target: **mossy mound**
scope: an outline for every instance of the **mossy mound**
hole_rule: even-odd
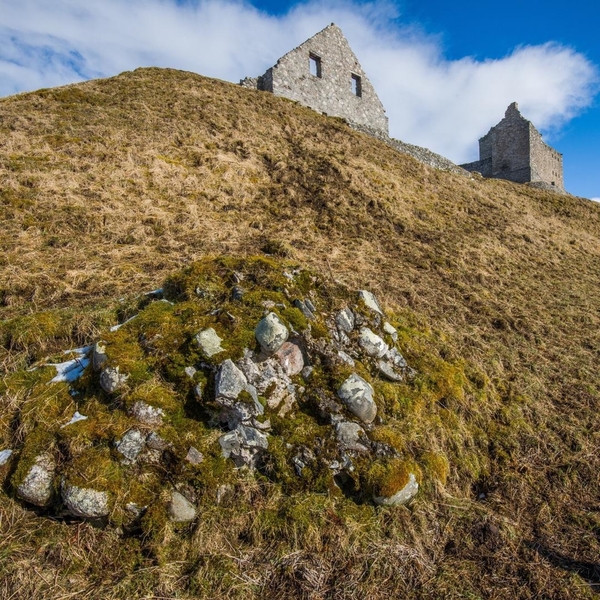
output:
[[[364,302],[363,293],[353,292],[284,260],[263,257],[245,258],[219,257],[204,260],[170,276],[160,290],[142,296],[119,315],[123,323],[101,333],[101,339],[83,350],[91,361],[80,379],[70,383],[50,381],[51,367],[13,375],[4,385],[6,393],[25,390],[31,404],[20,416],[26,427],[12,460],[11,494],[16,492],[38,455],[50,452],[56,461],[53,501],[47,511],[64,515],[66,499],[59,492],[69,486],[107,494],[108,520],[115,525],[154,530],[152,514],[167,518],[166,506],[176,489],[196,506],[209,504],[248,472],[259,481],[280,487],[284,494],[304,493],[325,494],[359,503],[371,503],[376,496],[392,497],[415,476],[428,494],[451,477],[472,480],[486,471],[486,458],[460,414],[447,405],[486,400],[486,386],[471,383],[466,362],[444,360],[435,352],[436,338],[430,331],[414,327],[408,318],[382,312]],[[286,330],[288,338],[280,350],[267,352],[258,345],[254,330],[267,313]],[[340,390],[348,382],[360,382],[367,394],[356,401],[374,403],[367,423]],[[197,334],[209,330],[216,340],[215,352],[208,357]],[[226,384],[239,387],[235,393],[222,390],[226,370],[240,379]],[[102,373],[118,374],[115,385],[108,388]],[[69,423],[74,410],[87,418]],[[7,441],[19,438],[7,430]]]

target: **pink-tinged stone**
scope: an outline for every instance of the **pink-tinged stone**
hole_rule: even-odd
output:
[[[305,366],[301,349],[295,342],[285,342],[278,351],[274,355],[288,376],[293,376],[299,374]]]

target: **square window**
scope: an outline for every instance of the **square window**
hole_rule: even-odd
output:
[[[321,78],[322,76],[321,62],[321,58],[316,55],[311,53],[309,56],[309,67],[311,75]]]
[[[352,92],[355,96],[360,97],[362,97],[362,92],[361,77],[357,75],[353,74],[351,76],[351,86]]]

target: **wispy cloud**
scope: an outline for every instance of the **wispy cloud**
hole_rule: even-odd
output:
[[[3,0],[0,21],[0,95],[110,75],[141,66],[161,66],[185,69],[234,82],[247,75],[259,75],[283,54],[334,20],[341,26],[387,108],[392,136],[430,148],[460,162],[476,158],[477,139],[502,117],[508,103],[517,100],[524,115],[550,134],[591,104],[598,81],[597,69],[580,53],[555,43],[512,49],[503,59],[478,61],[469,57],[454,61],[445,58],[436,38],[410,28],[398,28],[401,17],[391,3],[379,1],[365,4],[354,0],[312,1],[296,5],[287,15],[272,17],[239,0],[105,0],[96,3],[83,0]]]
[[[595,202],[599,202],[600,204],[600,197],[596,198],[596,197],[590,199]]]

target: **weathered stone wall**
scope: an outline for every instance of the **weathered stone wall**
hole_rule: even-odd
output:
[[[545,182],[561,190],[564,190],[563,169],[563,161],[562,154],[553,149],[544,142],[541,135],[532,127],[530,140],[531,156],[531,182]]]
[[[352,123],[366,126],[388,134],[388,120],[381,102],[339,27],[332,24],[278,60],[277,64],[256,80],[248,77],[240,83],[244,86],[271,92],[298,102],[319,112],[332,116],[341,117]],[[320,63],[319,75],[311,74],[310,65],[311,55]],[[358,78],[359,83],[357,94],[353,90],[353,75]]]
[[[483,176],[504,179],[519,183],[544,182],[562,191],[564,191],[562,163],[562,155],[543,142],[542,137],[530,121],[524,118],[519,111],[517,103],[513,103],[508,108],[503,119],[479,140],[480,160],[460,166],[467,170],[480,172]]]

